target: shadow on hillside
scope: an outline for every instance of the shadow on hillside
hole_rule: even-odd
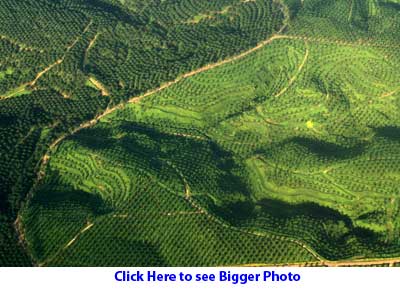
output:
[[[75,190],[71,188],[59,189],[55,189],[51,187],[48,188],[44,187],[37,192],[32,200],[32,203],[37,204],[44,208],[54,209],[58,207],[65,208],[65,205],[72,209],[80,210],[87,213],[87,214],[97,216],[106,214],[112,211],[111,206],[106,203],[101,197],[100,195],[90,193],[80,190]]]
[[[400,141],[400,127],[388,126],[384,127],[375,128],[376,137],[382,137],[391,140],[396,141]]]

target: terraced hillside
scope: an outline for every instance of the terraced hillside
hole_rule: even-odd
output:
[[[400,261],[399,212],[400,138],[399,89],[400,7],[398,1],[334,0],[238,1],[65,1],[55,4],[77,11],[90,11],[89,21],[63,56],[21,89],[24,94],[18,92],[1,101],[30,100],[48,76],[51,90],[68,87],[57,83],[57,68],[60,76],[69,76],[61,67],[68,58],[82,60],[82,86],[96,94],[97,101],[110,100],[108,104],[68,123],[60,118],[63,129],[41,124],[30,130],[50,149],[41,158],[37,149],[37,175],[18,218],[17,227],[26,252],[33,264],[43,266],[112,266],[116,265],[169,266],[261,265],[272,264],[309,265],[394,265]],[[118,26],[107,26],[102,11],[111,11],[108,16],[118,22]],[[80,100],[74,92],[65,90],[63,99]],[[95,30],[83,45],[84,35],[97,25],[103,28]],[[7,67],[2,75],[5,79],[14,72]],[[73,91],[77,81],[71,78],[70,84]],[[72,65],[69,71],[71,76],[77,76]],[[78,52],[79,45],[85,48],[83,54]],[[181,45],[173,43],[176,39],[182,39]]]
[[[1,138],[0,151],[0,246],[0,265],[30,265],[29,256],[25,256],[18,242],[14,224],[22,204],[36,179],[44,155],[53,142],[84,122],[134,95],[139,94],[175,78],[179,75],[236,54],[254,46],[283,26],[283,6],[278,2],[267,0],[244,2],[237,0],[215,1],[192,0],[172,1],[126,1],[128,8],[117,1],[99,0],[21,0],[17,1],[5,0],[0,2],[0,134]],[[210,17],[199,17],[210,13]],[[139,7],[132,9],[135,2]]]

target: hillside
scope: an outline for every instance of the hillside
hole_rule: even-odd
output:
[[[35,181],[42,158],[50,145],[61,136],[103,111],[109,106],[113,106],[135,95],[175,78],[180,74],[219,60],[251,47],[281,27],[283,16],[280,6],[270,1],[260,1],[248,3],[233,0],[213,2],[207,1],[179,1],[179,5],[172,1],[140,1],[141,11],[129,10],[116,1],[98,0],[89,1],[73,0],[41,0],[37,1],[29,0],[12,1],[6,0],[0,3],[0,15],[2,22],[0,29],[0,49],[2,57],[0,64],[0,133],[2,137],[0,156],[2,160],[0,175],[0,202],[1,222],[0,245],[3,250],[0,254],[0,265],[23,265],[29,261],[17,246],[17,238],[13,225],[22,204]],[[225,11],[210,18],[193,22],[197,16],[212,11]]]
[[[399,216],[399,161],[400,121],[399,108],[400,18],[398,1],[334,0],[243,1],[239,0],[203,1],[184,0],[178,1],[112,1],[100,0],[20,1],[16,4],[7,0],[0,4],[6,25],[0,27],[0,48],[6,57],[0,62],[0,132],[4,136],[0,151],[2,157],[0,198],[2,223],[0,265],[79,266],[202,266],[270,264],[328,264],[332,261],[373,259],[394,264],[400,255]],[[13,8],[28,25],[11,25],[8,18]]]

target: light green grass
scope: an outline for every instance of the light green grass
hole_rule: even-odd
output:
[[[14,69],[10,67],[8,68],[4,71],[0,71],[0,80],[4,79],[4,77],[6,77],[8,75],[12,75],[14,71]]]
[[[16,88],[9,91],[5,93],[1,96],[0,97],[1,99],[5,99],[29,94],[32,92],[24,85],[21,86]]]

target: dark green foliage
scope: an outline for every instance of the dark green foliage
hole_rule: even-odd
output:
[[[13,1],[5,0],[0,3],[0,135],[2,141],[0,145],[0,210],[10,222],[16,218],[22,202],[31,188],[39,168],[39,162],[52,142],[85,121],[90,119],[110,105],[142,93],[187,71],[228,56],[250,47],[267,37],[281,26],[282,16],[278,6],[270,1],[259,1],[245,5],[232,0],[222,1],[187,1],[177,4],[172,1],[143,1],[134,7],[125,7],[116,1],[100,0],[85,1],[75,0],[29,0]],[[212,19],[205,19],[196,24],[189,21],[198,15],[212,11],[221,11],[229,5],[226,16],[215,12]],[[90,84],[90,77],[98,82],[105,90]],[[17,235],[9,235],[8,242]],[[251,12],[258,11],[254,16]]]
[[[18,239],[11,221],[5,215],[1,214],[0,217],[0,249],[1,247],[0,256],[0,267],[24,267],[31,266],[31,262],[29,257],[23,250],[18,243]]]
[[[400,252],[399,149],[400,108],[399,71],[400,14],[397,1],[341,0],[263,0],[251,1],[229,0],[210,1],[196,0],[89,0],[21,0],[16,3],[7,0],[0,3],[0,54],[0,135],[2,139],[0,146],[0,208],[1,212],[0,265],[26,265],[29,254],[35,264],[53,266],[205,266],[264,263],[314,263],[317,258],[330,260],[397,256]],[[201,67],[235,55],[252,47],[258,49],[212,69],[187,77],[156,93],[117,109],[99,120],[92,119],[105,110]],[[36,179],[41,159],[54,141],[91,119],[92,127],[76,131],[47,152],[44,179]],[[27,255],[23,255],[13,223],[17,216],[25,235]],[[279,31],[282,35],[264,43],[265,47],[256,45]],[[19,22],[14,26],[10,14]],[[21,206],[30,190],[27,203]]]

